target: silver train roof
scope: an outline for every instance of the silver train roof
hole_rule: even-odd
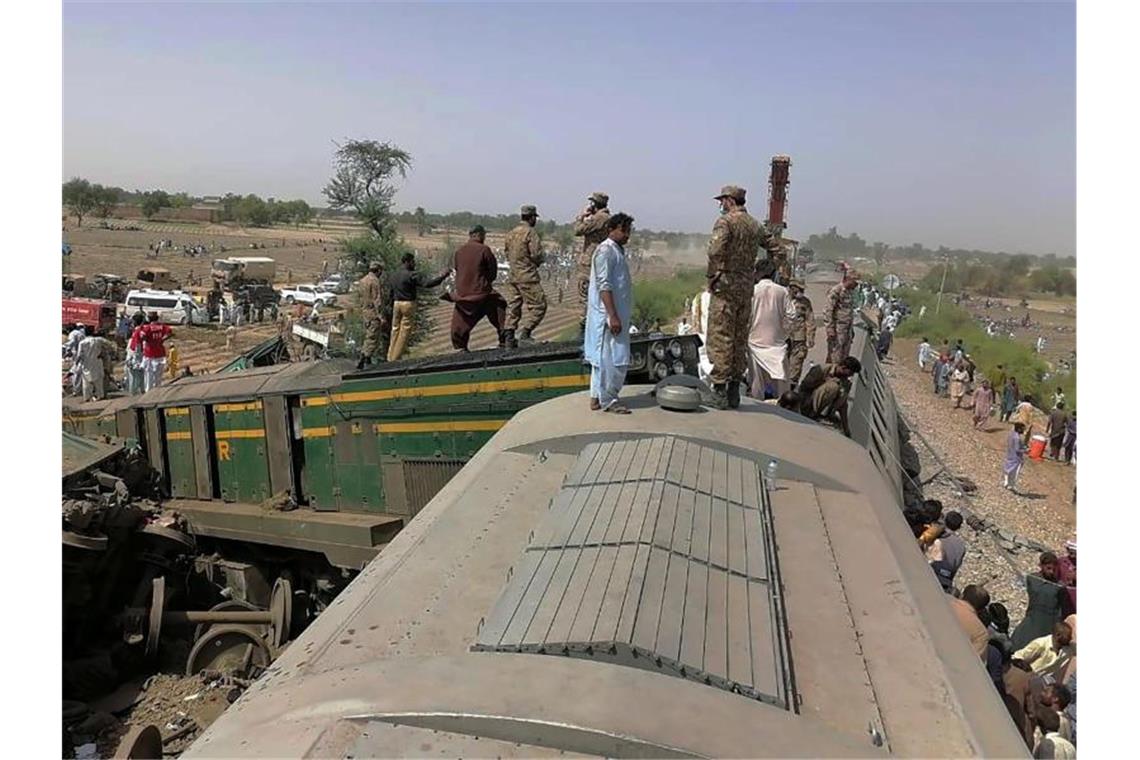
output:
[[[619,757],[1026,756],[1025,748],[902,520],[893,486],[881,476],[866,448],[793,414],[746,399],[738,412],[671,413],[656,407],[643,388],[630,388],[630,417],[587,412],[584,393],[543,402],[516,415],[409,524],[244,696],[208,729],[183,757],[546,756],[572,754]],[[773,458],[779,462],[775,491],[766,491],[764,467]]]

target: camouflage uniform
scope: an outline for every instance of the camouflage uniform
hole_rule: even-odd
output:
[[[391,305],[387,283],[383,277],[369,271],[358,283],[358,303],[364,327],[364,340],[362,350],[362,358],[371,359],[375,356],[379,356],[381,361],[386,357],[390,335],[387,328],[391,322]]]
[[[808,353],[814,345],[816,332],[812,303],[803,293],[802,281],[792,279],[791,284],[800,286],[800,294],[793,296],[793,312],[788,321],[789,348],[788,373],[787,378],[793,385],[798,382]]]
[[[577,305],[580,329],[584,329],[585,324],[589,281],[593,253],[597,247],[608,235],[607,225],[610,215],[608,208],[597,208],[594,213],[575,222],[574,235],[584,237],[583,248],[577,259]],[[602,193],[594,193],[590,198],[596,205],[608,202],[608,196]]]
[[[829,289],[824,317],[824,325],[826,330],[828,345],[827,362],[836,363],[849,355],[853,334],[854,305],[852,291],[845,287],[845,283],[841,282]]]
[[[507,299],[507,311],[504,329],[513,330],[519,326],[524,302],[528,308],[526,317],[521,326],[521,337],[528,337],[543,319],[547,309],[547,301],[540,281],[539,268],[544,258],[538,233],[534,227],[523,221],[507,234],[504,245],[510,268],[509,277],[505,287]],[[523,215],[534,212],[534,206],[523,206]]]
[[[751,303],[754,284],[754,271],[758,249],[763,245],[769,252],[780,243],[741,206],[716,219],[708,248],[708,263],[707,276],[711,286],[707,338],[707,355],[713,367],[709,377],[714,385],[741,382],[747,365],[747,343],[751,317]],[[727,195],[743,201],[744,190],[730,186],[723,189],[720,197]]]

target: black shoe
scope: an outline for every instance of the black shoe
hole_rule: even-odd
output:
[[[726,388],[724,384],[717,384],[712,387],[713,395],[708,406],[721,410],[725,410],[729,408],[729,403]]]
[[[366,366],[370,366],[372,362],[371,357],[361,356],[356,366],[356,370],[363,370]]]
[[[515,331],[512,329],[505,329],[503,333],[502,345],[508,349],[515,349],[518,347],[518,343],[515,337]]]
[[[741,399],[740,392],[740,383],[737,381],[732,381],[727,384],[726,396],[728,408],[734,409],[739,408]]]

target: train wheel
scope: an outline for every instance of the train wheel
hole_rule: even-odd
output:
[[[273,658],[269,646],[254,628],[247,625],[213,625],[194,645],[187,659],[186,675],[191,676],[206,670],[247,674],[253,665],[263,669],[270,664]]]
[[[210,612],[237,611],[259,611],[262,609],[244,600],[231,599],[222,602],[210,608]],[[193,640],[197,642],[214,624],[203,623],[196,626]],[[246,626],[253,629],[260,635],[264,637],[268,632],[267,625],[249,624]]]

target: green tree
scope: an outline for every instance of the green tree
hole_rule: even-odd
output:
[[[148,191],[143,195],[141,203],[141,209],[144,216],[149,219],[162,208],[167,208],[171,206],[171,200],[169,194],[161,190]]]
[[[323,190],[331,208],[337,210],[350,210],[371,229],[378,238],[388,240],[396,238],[396,227],[391,208],[396,189],[391,182],[397,173],[403,179],[412,163],[411,154],[389,143],[372,140],[348,140],[342,145],[338,145],[334,158],[334,174]]]
[[[423,237],[429,228],[427,217],[425,210],[422,206],[417,206],[413,214],[413,218],[416,226],[418,236]]]
[[[88,180],[80,178],[73,178],[63,184],[62,189],[62,198],[64,207],[77,218],[78,226],[82,226],[82,218],[95,209],[97,204],[96,196],[92,186]]]
[[[289,216],[294,225],[298,226],[308,223],[313,217],[313,210],[305,200],[301,199],[296,199],[288,203],[289,207]]]
[[[268,226],[272,220],[269,205],[257,195],[249,194],[239,201],[236,208],[236,218],[239,223],[260,227]]]
[[[193,205],[193,199],[185,192],[179,192],[169,196],[169,205],[173,208],[188,208]]]
[[[100,185],[94,185],[95,206],[94,210],[97,216],[103,219],[107,219],[112,213],[115,207],[119,203],[120,191],[118,188],[110,187],[104,187]]]
[[[875,242],[872,246],[872,254],[877,267],[882,267],[886,260],[889,247],[887,244],[880,242]]]

